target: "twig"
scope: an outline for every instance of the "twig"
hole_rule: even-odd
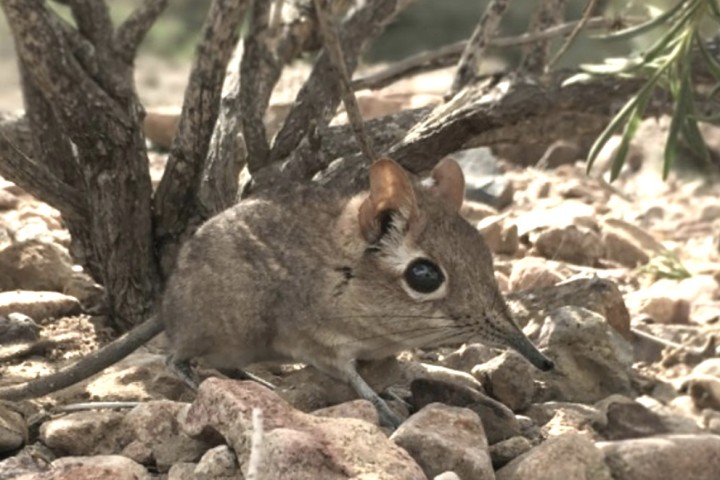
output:
[[[479,64],[489,45],[489,41],[491,37],[495,36],[504,14],[509,6],[510,0],[491,0],[482,16],[465,48],[460,59],[452,85],[447,97],[452,97],[466,86],[471,83],[477,74]]]
[[[247,477],[246,475],[247,480],[256,480],[260,478],[259,473],[259,469],[263,455],[264,431],[262,410],[258,408],[253,408],[252,413],[252,430],[250,450],[250,455],[248,460]]]
[[[279,29],[281,23],[282,17],[282,11],[284,6],[285,0],[274,0],[274,4],[272,7],[272,14],[269,25],[270,30],[275,31]]]
[[[457,62],[466,46],[468,41],[462,41],[447,45],[434,50],[417,54],[406,59],[395,63],[380,71],[357,79],[351,83],[354,90],[382,88],[404,77],[426,71],[447,67]],[[504,48],[518,46],[549,39],[569,33],[576,29],[581,21],[571,21],[537,32],[527,33],[516,36],[493,38],[489,40],[489,46],[497,48]],[[585,26],[586,29],[602,29],[614,27],[620,24],[630,25],[644,21],[639,17],[626,17],[622,19],[599,17],[593,17],[588,20]]]
[[[156,235],[160,238],[161,248],[166,242],[175,243],[186,229],[189,220],[197,214],[196,196],[200,183],[200,176],[218,114],[222,87],[228,63],[239,39],[239,27],[250,3],[246,0],[213,0],[201,34],[202,39],[197,49],[184,99],[182,111],[166,168],[154,198]]]
[[[114,48],[117,53],[127,62],[132,62],[136,55],[139,47],[148,32],[159,16],[167,7],[169,0],[144,0],[142,4],[130,14],[130,16],[119,26],[115,35]]]
[[[339,88],[335,81],[327,52],[322,52],[317,60],[309,77],[298,94],[294,105],[277,135],[270,154],[270,163],[287,157],[307,134],[313,124],[320,128],[326,125],[335,113],[341,97]],[[354,11],[342,24],[341,33],[341,43],[347,68],[350,73],[355,70],[360,54],[369,41],[377,37],[392,18],[412,2],[406,0],[367,0],[362,6]]]
[[[563,21],[565,7],[567,0],[539,0],[530,21],[529,32],[535,32],[544,30]],[[544,71],[551,42],[546,40],[529,44],[524,49],[524,55],[520,65],[519,70],[534,74],[540,74]]]
[[[349,122],[352,127],[362,151],[370,162],[377,159],[372,143],[367,134],[357,100],[351,88],[348,70],[346,66],[335,23],[328,12],[327,0],[314,0],[318,20],[323,36],[325,49],[336,72],[343,103],[345,107]]]
[[[597,3],[597,0],[588,0],[582,17],[567,39],[554,55],[548,63],[547,62],[546,70],[550,70],[566,52],[576,39],[579,34],[589,21]]]

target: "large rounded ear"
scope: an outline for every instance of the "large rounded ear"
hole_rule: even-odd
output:
[[[432,171],[431,176],[434,182],[431,191],[445,202],[457,212],[461,207],[464,199],[465,191],[465,182],[463,173],[461,168],[457,162],[450,158],[445,158],[437,164]]]
[[[384,158],[374,162],[369,169],[369,180],[370,186],[368,196],[361,205],[358,218],[360,229],[365,239],[372,243],[378,240],[388,226],[388,222],[392,220],[391,216],[397,215],[407,223],[417,215],[417,205],[412,183],[400,165],[390,159]]]

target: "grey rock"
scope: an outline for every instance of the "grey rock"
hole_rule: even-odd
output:
[[[521,411],[528,407],[532,401],[536,390],[533,375],[534,368],[519,354],[513,351],[505,351],[504,353],[485,363],[477,366],[471,372],[482,384],[487,394],[509,407],[514,412]]]
[[[669,432],[660,416],[643,405],[628,398],[617,395],[614,395],[597,403],[596,407],[604,416],[603,421],[594,423],[593,427],[607,440],[618,440],[650,436]]]
[[[546,400],[554,400],[585,403],[593,403],[616,393],[628,395],[632,395],[631,369],[633,354],[630,344],[606,322],[602,315],[583,308],[573,307],[563,307],[551,312],[541,330],[539,344],[556,364],[556,370],[549,372],[536,372],[535,375],[546,384]]]
[[[16,312],[12,312],[6,316],[0,315],[0,344],[14,343],[20,341],[34,341],[39,338],[40,326],[31,318],[26,315]]]
[[[62,457],[52,462],[48,471],[40,473],[28,474],[20,477],[16,480],[95,480],[102,479],[125,480],[152,480],[150,474],[144,467],[125,457],[117,455],[103,455],[88,457]]]
[[[156,465],[159,471],[166,472],[174,463],[198,461],[204,453],[213,445],[205,441],[193,438],[181,431],[179,418],[190,405],[184,403],[160,400],[142,403],[129,412],[122,421],[122,427],[128,437],[132,438],[131,442],[126,445],[122,453],[127,456],[141,463],[151,463]]]
[[[0,252],[0,270],[3,274],[0,278],[0,291],[17,290],[29,290],[62,292],[69,279],[73,276],[72,261],[67,249],[55,243],[39,240],[28,240],[15,243]]]
[[[379,418],[377,410],[369,401],[363,399],[359,399],[313,411],[312,414],[323,417],[342,418],[356,418],[377,425],[379,424]]]
[[[207,451],[200,460],[195,468],[193,480],[230,480],[235,479],[242,480],[244,477],[240,469],[236,455],[227,445],[221,445]]]
[[[37,321],[44,320],[48,318],[58,318],[79,313],[81,308],[77,299],[57,292],[29,291],[13,291],[11,292],[0,292],[0,315],[8,315],[15,312],[28,316]]]
[[[194,437],[208,431],[217,431],[237,455],[241,469],[246,470],[250,455],[248,436],[253,429],[253,409],[260,412],[264,432],[263,449],[258,470],[265,479],[291,478],[299,479],[363,477],[392,480],[420,480],[426,478],[421,469],[404,450],[387,439],[378,426],[352,418],[326,418],[304,413],[294,409],[273,392],[252,381],[234,381],[211,378],[201,383],[196,399],[182,420],[182,430]]]
[[[21,414],[9,408],[6,405],[0,404],[0,452],[7,452],[15,450],[21,447],[28,440],[28,428],[25,420]]]
[[[573,432],[550,438],[540,445],[521,455],[496,472],[496,480],[611,480],[610,472],[603,460],[603,456],[600,451],[586,435]]]
[[[411,383],[412,397],[411,402],[414,408],[418,410],[427,405],[436,402],[458,407],[468,408],[480,416],[490,445],[503,440],[520,434],[520,427],[518,421],[508,407],[474,389],[460,385],[434,380],[416,380]]]
[[[581,265],[595,266],[605,253],[605,248],[599,235],[592,230],[572,225],[551,228],[539,234],[535,240],[534,244],[540,254],[549,259],[563,261]]]
[[[477,343],[465,344],[455,351],[447,355],[442,361],[443,366],[451,369],[469,372],[477,365],[487,362],[498,355],[497,351],[485,345]]]
[[[452,407],[434,402],[426,406],[403,423],[391,436],[391,440],[409,452],[426,474],[430,478],[449,470],[453,471],[462,479],[494,479],[494,475],[483,425],[477,414],[465,408]]]
[[[119,454],[128,440],[123,438],[120,425],[125,416],[125,412],[102,410],[100,411],[87,411],[70,413],[61,417],[55,418],[43,423],[40,429],[40,440],[51,449],[61,455],[80,456]]]
[[[674,480],[678,479],[707,480],[717,480],[720,470],[720,435],[665,435],[646,438],[606,442],[600,442],[596,445],[602,452],[615,480]]]
[[[493,468],[499,469],[520,455],[530,450],[533,446],[529,440],[523,436],[517,436],[502,441],[490,446],[489,451],[491,457]]]
[[[195,471],[196,463],[183,462],[185,463],[177,463],[173,465],[167,473],[167,480],[196,480]]]

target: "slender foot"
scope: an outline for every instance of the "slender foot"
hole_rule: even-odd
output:
[[[349,365],[343,372],[350,385],[354,388],[360,397],[369,401],[373,404],[378,412],[381,425],[394,429],[399,427],[402,421],[390,408],[387,404],[364,380],[357,372],[354,365]]]
[[[186,360],[182,361],[175,361],[171,355],[166,358],[166,364],[170,370],[188,386],[192,391],[197,391],[199,382],[197,376],[191,367],[189,361]]]

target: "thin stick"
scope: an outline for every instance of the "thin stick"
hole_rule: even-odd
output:
[[[510,0],[492,0],[487,6],[485,11],[474,31],[460,59],[456,73],[448,96],[452,97],[462,89],[473,81],[477,73],[480,62],[490,44],[490,38],[495,35],[499,26],[503,16],[509,6]]]
[[[255,408],[252,411],[252,430],[250,455],[248,461],[248,465],[247,480],[256,480],[259,476],[259,468],[262,457],[264,429],[263,424],[263,417],[262,410]]]
[[[382,88],[404,77],[418,73],[433,70],[450,66],[458,61],[468,42],[462,41],[447,45],[434,50],[417,54],[406,59],[395,63],[383,70],[357,79],[351,83],[354,90]],[[489,47],[502,48],[519,46],[538,41],[552,38],[572,32],[582,21],[575,21],[568,22],[540,31],[513,36],[490,39]],[[618,25],[632,25],[644,21],[639,17],[626,17],[621,19],[600,17],[593,17],[586,22],[585,29],[604,29],[614,27]]]
[[[372,162],[377,158],[371,141],[367,134],[357,100],[353,92],[350,82],[350,78],[343,54],[335,23],[330,14],[326,0],[314,0],[318,21],[322,34],[325,48],[328,53],[331,63],[337,74],[337,78],[341,93],[343,103],[347,112],[348,120],[353,129],[357,141],[366,157]]]
[[[576,26],[567,39],[560,48],[546,65],[546,71],[550,70],[566,52],[576,39],[579,34],[586,25],[590,19],[590,17],[596,6],[597,0],[589,0],[586,6],[581,19]]]

